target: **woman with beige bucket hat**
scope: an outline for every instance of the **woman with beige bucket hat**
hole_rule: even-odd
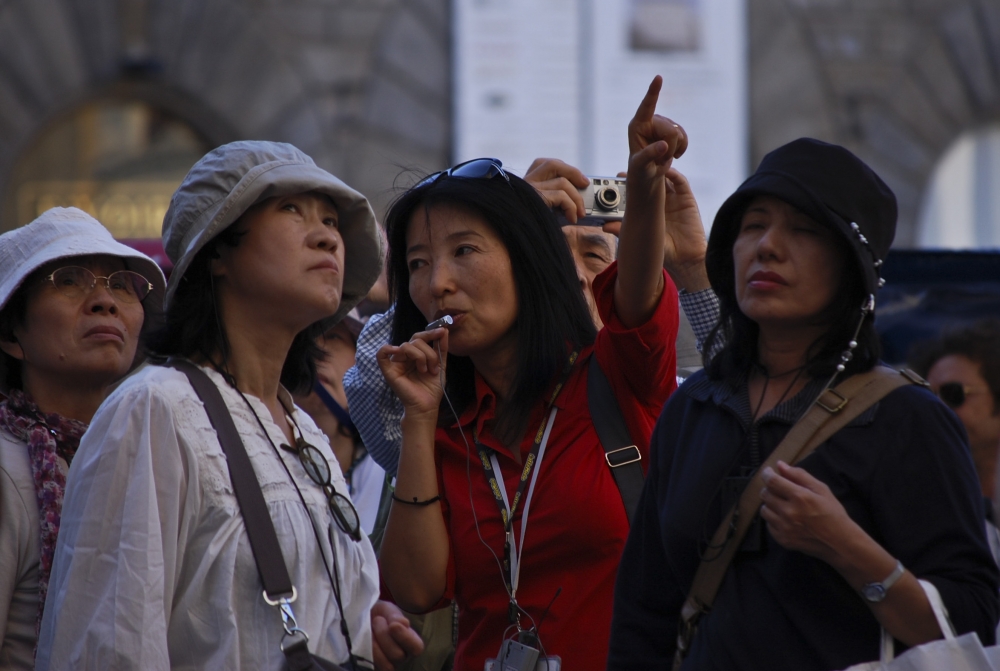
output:
[[[67,473],[81,437],[109,386],[124,376],[132,365],[148,309],[159,310],[166,282],[156,263],[144,255],[117,242],[99,222],[76,208],[52,208],[29,224],[0,235],[0,392],[8,397],[0,406],[0,669],[33,669],[33,655],[60,522]]]
[[[167,289],[165,326],[150,338],[150,356],[168,365],[148,366],[124,382],[102,405],[80,447],[67,491],[67,515],[58,547],[38,654],[38,669],[288,669],[287,649],[302,649],[348,668],[389,668],[388,661],[419,650],[420,642],[396,608],[378,602],[378,571],[372,547],[361,531],[342,476],[325,436],[288,395],[312,386],[316,368],[315,337],[341,319],[364,297],[380,272],[384,251],[368,201],[291,145],[267,142],[237,142],[214,149],[192,168],[173,197],[162,226],[165,251],[175,265]],[[232,450],[210,402],[212,392],[236,430],[263,512],[255,518],[242,496]],[[263,519],[269,517],[277,556],[292,584],[289,592],[264,591],[261,547],[248,535]],[[194,389],[200,379],[213,390]]]

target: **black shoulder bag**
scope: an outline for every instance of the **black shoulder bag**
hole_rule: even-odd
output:
[[[644,476],[641,463],[641,453],[632,439],[611,385],[600,366],[595,352],[591,356],[588,375],[588,404],[592,420],[605,453],[605,458],[619,489],[630,525],[638,506],[644,481]]]
[[[234,491],[242,514],[257,568],[264,587],[263,598],[268,604],[279,608],[285,633],[281,649],[286,658],[287,671],[345,671],[343,666],[311,654],[308,649],[308,634],[297,625],[291,605],[297,598],[297,592],[291,581],[271,519],[254,470],[232,417],[218,389],[208,376],[194,364],[187,360],[171,358],[165,364],[184,373],[202,402],[225,454]]]

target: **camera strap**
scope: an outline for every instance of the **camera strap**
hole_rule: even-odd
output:
[[[575,350],[570,356],[565,368],[545,407],[547,417],[537,429],[532,447],[522,467],[518,486],[512,501],[508,499],[495,450],[482,446],[475,424],[473,428],[473,436],[488,485],[500,512],[505,534],[503,566],[505,586],[510,598],[509,617],[512,624],[517,624],[518,607],[516,601],[516,592],[519,579],[520,557],[512,527],[513,517],[527,489],[527,496],[521,522],[521,550],[523,551],[529,508],[540,465],[557,412],[554,402],[564,387],[579,355]]]

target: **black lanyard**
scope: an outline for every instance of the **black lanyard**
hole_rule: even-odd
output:
[[[477,425],[473,425],[473,436],[488,485],[500,512],[505,534],[504,557],[503,562],[505,587],[511,596],[509,615],[512,624],[516,623],[518,608],[513,596],[513,578],[511,572],[512,525],[513,518],[529,481],[532,470],[538,459],[539,452],[552,407],[568,378],[579,355],[579,351],[574,351],[570,356],[560,379],[546,405],[542,420],[536,432],[533,444],[521,471],[518,487],[509,507],[509,511],[504,499],[502,476],[498,479],[498,473],[494,471],[491,461],[491,457],[495,451],[480,444]]]

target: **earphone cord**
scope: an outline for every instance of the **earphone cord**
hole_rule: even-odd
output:
[[[471,447],[464,433],[462,426],[458,423],[459,431],[466,449],[466,470],[469,501],[478,538],[483,546],[487,548],[494,559],[500,572],[502,583],[509,599],[516,604],[517,609],[526,616],[535,630],[537,635],[538,629],[532,616],[515,602],[507,585],[501,560],[493,549],[482,536],[474,504],[471,473]],[[439,357],[439,378],[444,397],[454,417],[458,422],[459,416],[446,391],[444,358],[440,346],[440,341],[435,341],[436,346]]]
[[[475,527],[480,541],[489,551],[493,556],[502,575],[503,571],[502,564],[497,554],[481,535],[478,519],[474,505],[471,477],[471,447],[465,436],[461,423],[458,428],[467,452],[466,466],[470,507],[472,511]],[[459,416],[446,390],[445,383],[444,359],[440,346],[440,341],[435,341],[439,358],[439,379],[445,399],[454,417],[458,420]],[[506,581],[503,581],[506,590]]]

